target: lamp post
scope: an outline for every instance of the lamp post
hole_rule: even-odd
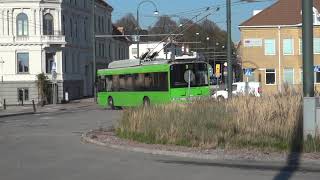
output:
[[[154,15],[158,15],[159,13],[157,6],[153,1],[149,0],[145,0],[141,2],[140,2],[137,8],[137,57],[140,58],[139,43],[140,45],[140,29],[139,25],[140,27],[139,18],[139,10],[142,4],[147,3],[149,3],[153,5],[155,9],[154,14]]]
[[[3,70],[3,65],[5,62],[2,58],[2,56],[0,61],[1,65],[1,82],[3,82],[3,73],[4,75]]]
[[[200,33],[198,31],[196,34],[196,55],[198,59],[198,41]]]
[[[310,135],[315,138],[316,132],[317,127],[320,126],[320,121],[318,125],[317,124],[316,115],[316,99],[314,96],[314,76],[313,71],[314,67],[313,36],[313,0],[301,0],[302,6],[302,32],[303,66],[303,92],[304,96],[303,113],[303,133],[305,140]]]
[[[206,47],[206,51],[209,51],[208,47],[209,49],[209,43],[210,37],[207,37],[206,40],[207,40]],[[208,64],[209,62],[209,57],[208,59]]]
[[[219,42],[216,42],[214,46],[214,50],[213,48],[214,52],[213,51],[214,56],[214,60],[213,58],[214,62],[213,64],[214,66],[214,73],[216,73],[216,46],[219,46]],[[219,71],[218,73],[220,73]]]
[[[228,91],[228,97],[231,98],[232,96],[232,85],[233,77],[232,58],[232,48],[231,29],[231,0],[227,0],[227,31],[228,35],[227,42],[227,60],[228,68],[227,66],[228,72],[228,79],[227,83]]]

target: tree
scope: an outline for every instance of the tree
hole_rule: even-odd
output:
[[[165,15],[160,17],[159,18],[158,20],[153,27],[149,28],[149,34],[163,34],[178,33],[178,27],[177,23],[168,16]],[[154,37],[150,37],[149,40],[156,41],[160,41],[164,38],[160,36],[156,36]]]
[[[127,14],[116,22],[115,25],[119,27],[124,27],[125,30],[125,34],[129,34],[132,35],[132,34],[136,34],[137,26],[137,21],[133,14],[129,13],[130,14]]]
[[[48,97],[50,94],[50,85],[48,76],[47,76],[43,73],[36,75],[37,79],[37,80],[36,84],[37,82],[38,92],[38,99],[40,99],[39,102],[42,106],[47,103],[48,103]]]

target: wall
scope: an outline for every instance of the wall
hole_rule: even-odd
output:
[[[273,28],[241,28],[241,55],[243,67],[244,69],[249,68],[256,68],[255,74],[255,78],[257,81],[261,81],[264,93],[275,93],[282,90],[283,82],[283,75],[284,68],[294,68],[294,87],[301,88],[302,70],[302,57],[300,53],[300,49],[301,29],[300,27],[281,27],[280,30],[277,26]],[[264,51],[264,39],[276,39],[276,51],[275,55],[267,56]],[[276,70],[276,85],[266,85],[265,78],[265,69],[269,69],[267,68],[272,68]],[[283,50],[283,40],[288,38],[294,40],[294,55],[284,55]],[[251,39],[254,38],[262,39],[262,46],[256,47],[244,47],[244,41],[247,39]],[[317,26],[315,26],[315,33],[314,38],[320,38],[320,28]],[[315,53],[315,65],[320,65],[320,55]],[[280,50],[279,47],[279,31],[280,33]],[[280,72],[279,69],[279,60],[280,62]]]

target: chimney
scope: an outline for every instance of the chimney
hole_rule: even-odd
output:
[[[254,10],[253,12],[253,16],[254,16],[261,12],[263,10]]]
[[[124,35],[124,27],[117,27],[117,29],[120,33],[121,32],[122,35]]]

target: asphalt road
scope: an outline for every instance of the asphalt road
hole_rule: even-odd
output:
[[[23,116],[0,119],[0,180],[87,180],[109,179],[112,180],[129,180],[133,179],[138,180],[176,179],[187,180],[215,179],[220,180],[227,179],[248,180],[297,179],[320,180],[320,172],[306,171],[296,171],[268,168],[259,168],[252,166],[238,166],[226,165],[222,162],[200,161],[170,157],[128,152],[111,149],[81,142],[81,133],[101,126],[106,127],[113,125],[119,117],[121,112],[96,109],[91,107],[86,109],[48,114]]]

